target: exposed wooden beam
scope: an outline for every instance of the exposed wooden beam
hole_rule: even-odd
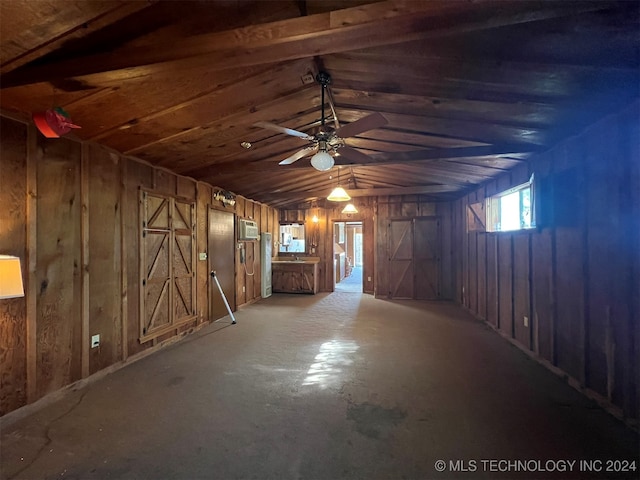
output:
[[[105,4],[105,7],[114,6],[96,16],[91,17],[83,16],[73,16],[65,21],[58,18],[46,17],[42,23],[30,31],[22,31],[18,37],[11,40],[14,44],[21,43],[21,37],[42,39],[43,43],[38,44],[16,56],[3,62],[0,68],[0,73],[5,74],[60,48],[67,42],[84,37],[139,11],[152,5],[157,0],[133,1],[121,3]],[[76,12],[80,9],[69,9],[68,12]],[[54,36],[46,35],[49,30]],[[61,9],[61,16],[65,10]],[[60,31],[61,25],[64,30]]]
[[[492,145],[442,149],[438,149],[418,150],[406,152],[401,152],[381,153],[369,155],[371,161],[364,163],[357,163],[348,160],[340,156],[336,158],[336,165],[342,165],[371,166],[385,164],[403,164],[411,162],[418,162],[430,160],[440,160],[462,158],[501,156],[517,154],[528,154],[538,152],[541,148],[533,145],[511,144],[503,144],[499,145]]]
[[[341,156],[335,157],[335,164],[339,166],[373,166],[397,164],[403,164],[427,161],[492,157],[534,153],[542,149],[532,145],[489,145],[487,146],[480,146],[444,149],[419,150],[407,152],[377,153],[369,155],[370,161],[366,163],[356,163],[348,160]],[[250,163],[230,162],[214,165],[189,172],[190,175],[206,175],[205,170],[213,171],[220,175],[230,175],[245,172],[271,172],[275,168],[281,169],[282,173],[293,169],[310,168],[308,163],[300,161],[288,166],[275,165],[271,162],[256,162]]]
[[[345,189],[351,197],[361,197],[387,195],[431,194],[443,193],[460,191],[459,187],[448,185],[425,185],[427,186],[407,187],[379,188],[357,189]],[[316,197],[321,198],[326,197],[329,193],[327,189],[302,192],[274,192],[265,191],[263,193],[271,198],[277,199],[310,198]]]
[[[541,20],[605,8],[604,4],[596,2],[479,1],[474,3],[460,2],[425,2],[390,0],[342,10],[208,34],[197,35],[176,43],[128,48],[124,47],[111,52],[84,56],[38,65],[28,65],[6,74],[0,86],[4,88],[105,72],[112,72],[129,68],[168,62],[178,62],[194,57],[204,57],[210,70],[218,70],[286,61],[308,57],[428,38],[437,38],[449,35]]]

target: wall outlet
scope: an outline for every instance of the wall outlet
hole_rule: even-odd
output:
[[[199,255],[199,260],[202,261],[207,260],[207,253],[205,252],[200,252]]]
[[[527,327],[529,326],[529,320],[527,316],[524,316],[523,318],[524,326]]]
[[[100,335],[98,334],[96,335],[92,335],[91,340],[91,348],[95,348],[99,346],[100,342]]]
[[[242,288],[242,292],[245,293],[246,292],[246,288],[244,285]]]
[[[372,277],[370,276],[368,276],[367,279],[367,281],[371,282],[372,281]]]

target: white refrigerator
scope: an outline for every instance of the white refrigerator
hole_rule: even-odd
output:
[[[271,265],[272,257],[272,234],[268,232],[261,233],[260,238],[261,280],[261,296],[264,298],[271,296],[272,292],[272,263]]]

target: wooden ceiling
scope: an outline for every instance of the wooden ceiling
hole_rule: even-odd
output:
[[[388,124],[344,140],[367,156],[354,161],[342,155],[334,157],[340,167],[340,183],[354,195],[420,194],[432,199],[450,200],[522,163],[535,152],[545,150],[603,116],[623,106],[639,95],[640,47],[639,1],[452,1],[391,0],[378,2],[333,0],[211,1],[1,0],[0,5],[0,106],[5,113],[27,119],[32,112],[61,105],[82,128],[71,134],[279,208],[324,197],[337,182],[337,168],[321,173],[310,166],[309,155],[286,167],[277,163],[310,144],[307,140],[254,126],[255,122],[271,122],[313,135],[321,121],[321,86],[313,80],[320,70],[333,77],[325,98],[326,124],[343,126],[379,111]],[[241,142],[251,142],[251,149],[242,148]]]

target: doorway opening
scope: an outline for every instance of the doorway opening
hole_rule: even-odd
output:
[[[361,221],[351,221],[347,222],[334,222],[334,236],[333,248],[334,258],[334,291],[338,292],[357,293],[363,293],[363,225]]]

